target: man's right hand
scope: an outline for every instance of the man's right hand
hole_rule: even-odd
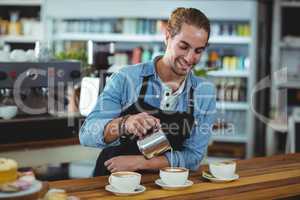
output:
[[[138,137],[141,139],[146,135],[149,130],[153,129],[154,132],[160,129],[161,126],[160,121],[159,119],[152,116],[145,112],[143,112],[141,113],[129,116],[125,122],[125,127],[126,131],[128,134],[132,134]]]

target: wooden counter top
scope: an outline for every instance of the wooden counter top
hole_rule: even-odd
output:
[[[296,154],[282,155],[277,156],[256,158],[247,160],[243,160],[237,161],[237,172],[241,178],[236,181],[228,183],[211,183],[201,177],[202,170],[207,170],[207,166],[203,166],[196,172],[190,174],[189,179],[195,182],[193,186],[184,190],[172,191],[163,190],[153,182],[159,177],[158,173],[152,174],[143,174],[142,179],[142,184],[147,188],[145,192],[135,196],[119,197],[104,190],[104,186],[108,184],[107,177],[100,177],[85,179],[56,181],[49,183],[50,188],[58,188],[65,189],[69,195],[76,196],[82,200],[87,199],[95,200],[99,199],[103,200],[107,199],[111,200],[116,199],[155,199],[174,200],[178,199],[182,200],[187,199],[220,199],[224,200],[241,199],[278,199],[292,197],[292,199],[300,199],[300,153]]]

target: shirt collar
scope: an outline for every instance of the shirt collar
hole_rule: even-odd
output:
[[[155,75],[156,77],[157,73],[156,75],[155,65],[158,60],[159,59],[163,56],[158,56],[156,57],[152,60],[143,64],[143,68],[141,74],[142,77],[150,76]]]
[[[144,77],[149,76],[155,76],[155,79],[157,79],[159,78],[156,72],[155,67],[155,63],[163,56],[161,55],[156,57],[150,61],[143,64],[143,68],[141,72],[140,76]],[[186,88],[189,90],[193,85],[192,76],[192,72],[190,72],[187,76],[184,82],[186,84]],[[182,83],[183,87],[182,89],[184,89],[184,83],[183,85]]]
[[[176,92],[174,92],[174,95],[178,95],[182,93],[185,87],[186,83],[187,76],[181,84],[179,88],[178,88]]]
[[[186,83],[186,79],[188,78],[185,78],[183,82],[181,84],[179,88],[173,93],[172,92],[172,96],[176,96],[180,95],[183,91],[185,87]],[[164,88],[167,88],[167,90],[172,91],[172,89],[163,82],[160,80]]]

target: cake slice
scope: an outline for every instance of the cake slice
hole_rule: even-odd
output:
[[[12,182],[16,180],[18,175],[17,171],[18,167],[17,162],[15,160],[4,158],[0,158],[0,185],[10,182]]]

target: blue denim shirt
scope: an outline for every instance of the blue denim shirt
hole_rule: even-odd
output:
[[[159,78],[155,70],[155,61],[148,62],[125,67],[111,76],[107,82],[105,87],[99,96],[96,105],[91,113],[87,117],[80,130],[79,138],[82,145],[101,148],[120,144],[118,139],[113,142],[108,144],[104,142],[104,138],[103,134],[105,125],[114,118],[118,117],[123,109],[129,106],[137,100],[142,84],[143,77],[150,76],[148,83],[147,91],[144,100],[153,106],[159,108],[162,96],[163,88]],[[194,91],[194,110],[195,124],[191,131],[191,136],[185,140],[181,151],[174,151],[173,156],[173,166],[178,166],[185,167],[192,170],[197,170],[204,155],[212,132],[212,126],[215,120],[216,110],[215,88],[211,83],[189,73],[186,82],[184,90],[179,96],[178,102],[175,109],[182,112],[188,110],[188,100],[190,88],[193,87]],[[166,151],[165,155],[171,166],[171,153]]]

